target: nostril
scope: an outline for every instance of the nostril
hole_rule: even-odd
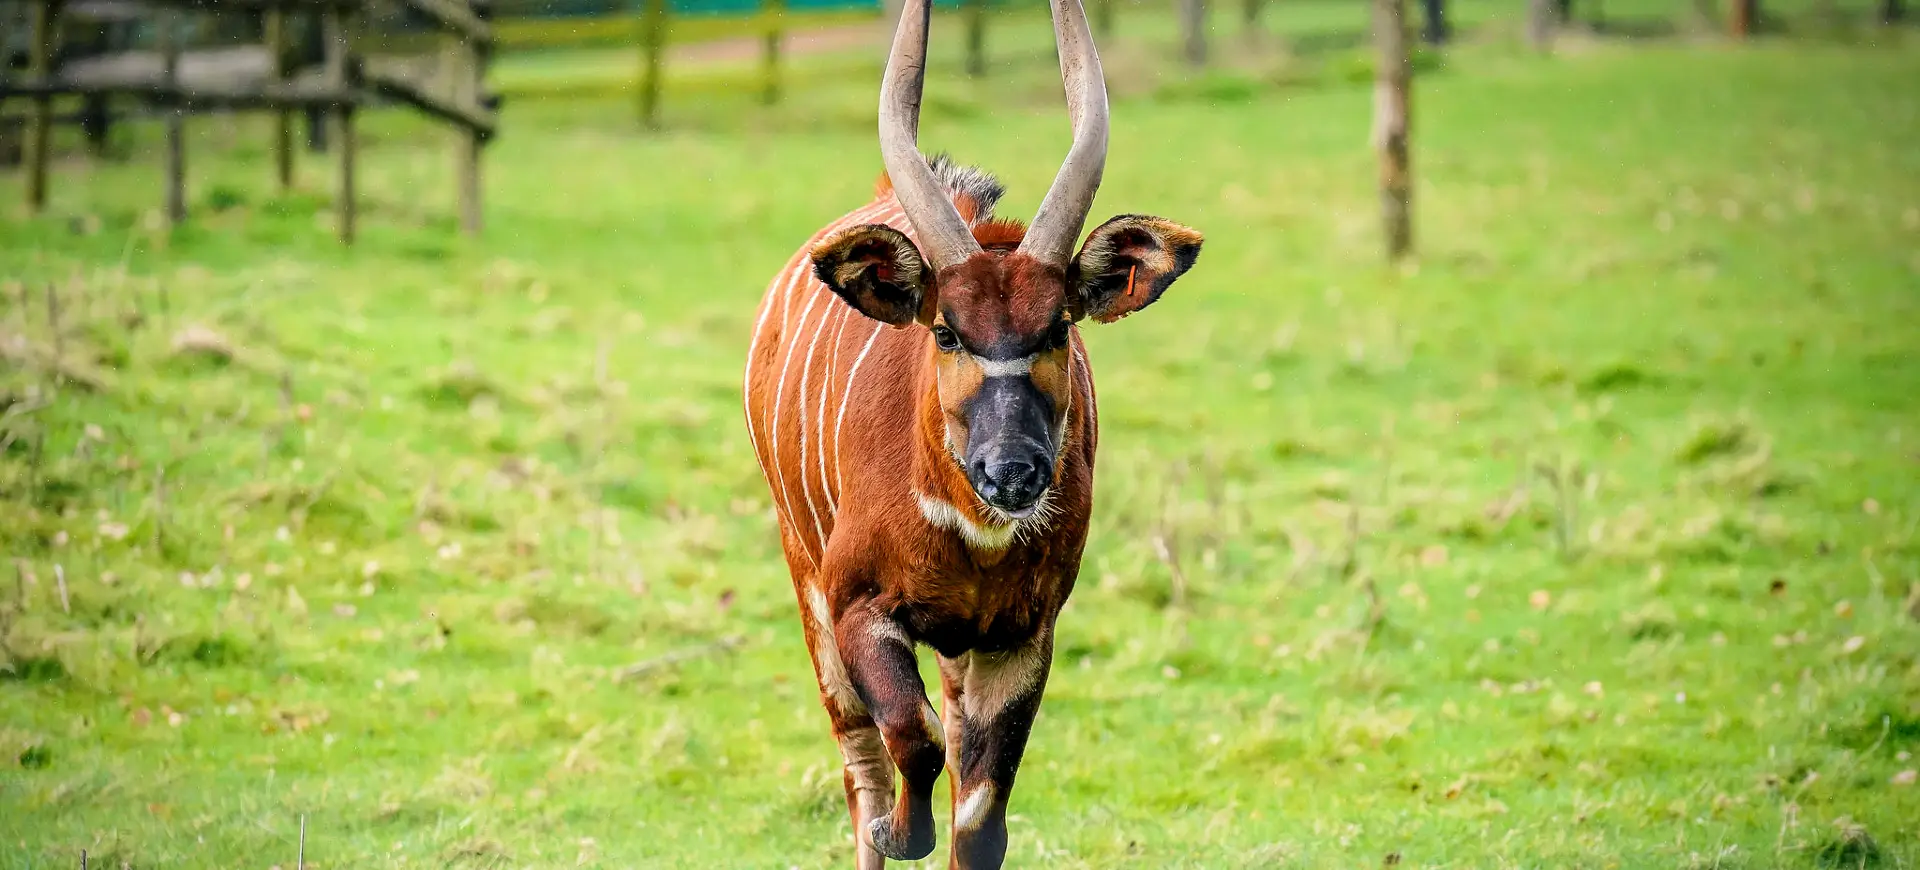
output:
[[[1051,469],[1044,461],[1037,461],[1033,464],[1031,474],[1032,486],[1035,491],[1043,490],[1049,486],[1051,481]]]

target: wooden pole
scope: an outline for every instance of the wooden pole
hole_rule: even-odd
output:
[[[77,118],[89,152],[94,157],[104,156],[107,152],[112,122],[107,98],[101,95],[91,94],[82,96],[82,105]]]
[[[1380,159],[1380,192],[1386,253],[1389,260],[1398,260],[1411,252],[1413,243],[1411,207],[1410,125],[1411,69],[1403,0],[1374,0],[1374,39],[1377,51],[1376,66],[1374,136]]]
[[[1537,51],[1544,53],[1552,50],[1555,27],[1556,12],[1554,8],[1554,0],[1528,0],[1527,36],[1529,45]]]
[[[1197,68],[1205,65],[1207,61],[1206,26],[1206,0],[1178,0],[1184,39],[1184,56],[1189,65]]]
[[[478,235],[483,227],[481,176],[481,155],[485,142],[483,134],[478,128],[466,127],[458,131],[456,169],[459,191],[459,204],[462,230],[470,236]],[[490,60],[491,45],[468,39],[456,34],[451,36],[457,57],[454,100],[457,104],[473,108],[480,108],[486,66]],[[475,3],[475,12],[484,20],[491,18],[491,4]]]
[[[985,44],[987,0],[964,0],[966,20],[966,52],[965,68],[968,76],[974,78],[982,78],[986,76]]]
[[[180,20],[175,12],[161,12],[159,42],[162,58],[163,80],[174,101],[165,118],[165,210],[169,225],[178,226],[186,220],[185,175],[185,107],[179,100]]]
[[[25,144],[26,182],[26,200],[30,212],[37,214],[45,208],[48,191],[48,172],[50,157],[51,97],[39,94],[33,100]],[[31,8],[29,72],[36,78],[45,78],[52,74],[55,32],[56,0],[42,0]]]
[[[780,78],[781,52],[784,39],[784,18],[785,0],[763,0],[763,11],[767,28],[764,38],[763,55],[763,79],[762,102],[769,106],[777,104],[781,95]]]
[[[337,107],[335,114],[335,141],[339,162],[336,184],[336,206],[339,239],[345,244],[352,244],[356,234],[355,163],[357,145],[354,121],[354,104],[350,98]],[[347,95],[352,85],[350,24],[341,10],[330,7],[323,12],[326,82],[335,90]]]
[[[639,99],[639,112],[643,126],[649,129],[659,129],[659,109],[663,60],[668,12],[668,0],[645,0],[641,25],[641,41],[643,70]]]
[[[307,26],[300,29],[298,57],[301,63],[324,62],[326,55],[326,32],[318,16],[305,19]],[[304,110],[307,149],[311,153],[322,154],[328,151],[328,129],[329,113],[322,106],[309,106]]]
[[[281,109],[275,112],[276,123],[273,145],[277,180],[282,194],[290,191],[294,183],[293,142],[294,117],[291,110]],[[274,79],[284,87],[289,81],[290,67],[286,13],[277,7],[266,12],[265,33]]]

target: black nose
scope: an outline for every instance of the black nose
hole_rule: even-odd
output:
[[[989,465],[983,461],[976,461],[973,471],[980,495],[989,504],[1002,510],[1017,511],[1031,507],[1050,484],[1050,472],[1045,463],[1029,459],[1004,459]]]

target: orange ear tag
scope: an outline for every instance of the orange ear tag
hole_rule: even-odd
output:
[[[1129,268],[1129,280],[1125,294],[1129,299],[1133,295],[1134,289],[1135,273],[1137,269],[1137,264]]]

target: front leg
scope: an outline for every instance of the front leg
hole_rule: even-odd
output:
[[[873,847],[888,858],[914,861],[930,853],[935,843],[931,798],[933,787],[943,767],[945,751],[940,721],[928,700],[910,640],[894,620],[856,606],[844,613],[836,626],[839,647],[854,687],[868,710],[902,779],[899,798],[889,815],[869,820],[867,834]]]
[[[1022,646],[999,652],[970,652],[954,659],[940,659],[948,725],[950,781],[954,797],[951,866],[955,870],[993,870],[1002,866],[1008,846],[1006,818],[1009,799],[1049,671],[1052,649],[1051,632],[1045,630]]]

